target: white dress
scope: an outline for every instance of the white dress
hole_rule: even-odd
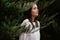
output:
[[[37,21],[38,23],[38,27],[34,28],[31,32],[27,33],[23,33],[20,35],[19,36],[19,40],[40,40],[40,23],[41,22]],[[26,25],[27,28],[30,24],[30,31],[32,29],[32,25],[28,19],[26,19],[22,22],[21,26]],[[35,26],[35,22],[33,22],[34,27]]]

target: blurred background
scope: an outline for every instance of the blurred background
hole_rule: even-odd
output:
[[[38,19],[40,21],[41,25],[40,30],[41,36],[41,40],[60,40],[60,19],[59,21],[60,15],[59,16],[60,12],[60,0],[0,0],[0,40],[18,40],[18,36],[17,31],[20,27],[19,26],[22,21],[25,17],[24,10],[25,12],[28,8],[26,6],[27,3],[30,2],[35,2],[38,6],[39,10],[39,14]]]

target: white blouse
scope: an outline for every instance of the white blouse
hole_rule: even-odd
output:
[[[38,27],[36,27],[33,29],[32,30],[33,27],[29,20],[30,19],[26,19],[22,22],[21,26],[24,26],[24,24],[27,29],[29,26],[29,32],[25,33],[23,33],[19,36],[19,40],[40,40],[40,23],[41,22],[37,21],[38,25]],[[34,21],[33,24],[35,26],[36,26]]]

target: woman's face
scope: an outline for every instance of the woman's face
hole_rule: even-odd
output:
[[[35,4],[33,5],[32,6],[31,12],[32,16],[36,17],[37,15],[38,17],[38,8],[36,4]]]

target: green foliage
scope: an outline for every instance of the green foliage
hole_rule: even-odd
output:
[[[20,29],[21,30],[21,29],[24,29],[24,31],[26,31],[26,29],[24,29],[24,27],[20,27],[21,21],[22,21],[22,19],[24,19],[24,13],[23,12],[26,11],[28,8],[26,7],[26,3],[29,2],[33,1],[36,2],[39,8],[39,10],[44,10],[40,14],[39,16],[38,19],[40,22],[41,23],[41,29],[45,28],[51,25],[50,24],[52,24],[53,27],[56,27],[57,26],[57,23],[55,22],[55,19],[54,19],[56,17],[56,15],[58,15],[58,13],[54,13],[53,15],[49,15],[50,14],[50,12],[46,13],[46,9],[48,9],[49,6],[55,2],[55,0],[52,0],[52,1],[47,1],[45,0],[45,1],[43,0],[42,2],[41,0],[19,0],[17,1],[17,0],[0,0],[0,20],[1,20],[1,25],[0,25],[1,26],[0,29],[2,31],[1,34],[2,36],[5,37],[5,35],[2,34],[5,34],[8,35],[8,36],[6,36],[8,39],[0,39],[0,40],[18,40],[17,36],[18,37],[18,32],[17,32]],[[55,25],[56,24],[56,26]],[[43,32],[45,32],[43,31]],[[44,34],[43,34],[44,35]],[[9,36],[9,37],[8,37]]]

